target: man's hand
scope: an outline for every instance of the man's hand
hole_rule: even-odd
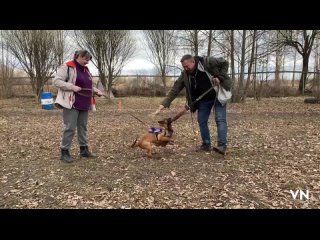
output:
[[[214,86],[218,86],[220,84],[220,80],[216,77],[213,77],[212,80]]]
[[[72,89],[74,92],[78,92],[81,91],[81,87],[74,85],[73,87],[72,85]]]
[[[153,120],[155,116],[160,113],[160,111],[164,109],[165,107],[163,105],[159,105],[159,107],[155,112],[150,114],[149,117],[150,115]]]
[[[161,110],[163,110],[165,107],[163,105],[159,105],[159,107],[154,114],[155,115],[159,114]]]

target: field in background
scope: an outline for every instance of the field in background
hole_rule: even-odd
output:
[[[116,97],[137,96],[164,96],[164,89],[162,81],[159,76],[152,76],[138,75],[136,76],[122,76],[115,80],[113,88],[113,92]],[[255,93],[253,87],[250,87],[248,93],[248,97],[252,97],[255,95],[259,94],[263,97],[281,97],[296,96],[299,83],[298,79],[294,81],[294,86],[292,86],[292,80],[287,80],[281,81],[281,86],[276,85],[272,79],[267,81],[263,81],[261,85],[258,80]],[[12,88],[14,97],[26,97],[33,96],[32,89],[28,79],[26,78],[17,78],[11,83],[13,84]],[[52,84],[51,80],[44,86],[44,91],[50,91],[56,94],[57,90]],[[177,77],[171,76],[166,79],[168,91],[172,87]],[[95,84],[102,90],[101,86],[97,85],[98,79],[96,76],[94,79]],[[182,90],[181,95],[183,95],[186,93]]]

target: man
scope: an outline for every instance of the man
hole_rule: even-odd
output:
[[[202,144],[199,150],[207,151],[211,151],[211,139],[208,125],[208,121],[212,107],[214,106],[215,112],[215,118],[218,134],[218,139],[217,146],[212,149],[222,155],[226,155],[227,145],[227,132],[228,128],[227,124],[226,115],[227,104],[224,102],[221,103],[216,97],[217,93],[213,89],[203,96],[202,95],[213,86],[217,86],[221,85],[225,90],[230,91],[232,82],[231,78],[227,75],[229,63],[222,58],[206,57],[194,57],[188,54],[183,56],[180,61],[184,69],[165,99],[163,100],[156,113],[158,113],[165,108],[169,108],[172,101],[177,97],[181,90],[185,87],[186,91],[187,104],[191,107],[189,111],[194,112],[198,110],[197,116],[202,140]],[[193,106],[190,104],[195,101],[198,97],[202,98]]]

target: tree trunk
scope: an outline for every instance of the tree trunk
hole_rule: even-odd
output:
[[[299,92],[303,94],[304,94],[305,90],[305,88],[307,80],[308,69],[309,57],[308,55],[304,56],[303,57],[303,65],[302,72],[299,84]]]
[[[319,57],[318,50],[317,48],[316,63],[317,61],[316,68],[316,72],[315,76],[316,84],[316,89],[315,87],[316,91],[315,96],[317,100],[320,100],[320,74],[319,63],[320,59]]]
[[[112,71],[109,70],[108,79],[107,93],[107,97],[110,99],[114,98],[114,96],[112,92],[112,83],[113,77],[111,73]]]
[[[244,78],[245,60],[246,46],[246,30],[243,30],[242,41],[241,61],[240,65],[240,75],[238,87],[236,96],[235,100],[236,102],[240,102],[242,95],[243,97],[244,92],[244,88],[243,84]]]
[[[231,30],[230,39],[230,53],[231,69],[231,73],[232,81],[235,82],[235,67],[234,50],[234,30]]]
[[[253,89],[254,95],[254,99],[257,99],[257,92],[255,91],[257,91],[256,87],[257,77],[256,71],[257,73],[257,59],[258,55],[257,57],[258,49],[258,43],[256,43],[255,55],[254,68],[254,80],[253,85],[254,83]]]
[[[0,94],[0,98],[6,98],[6,99],[12,96],[12,80],[11,82],[14,72],[14,68],[12,64],[9,59],[8,47],[4,48],[4,43],[5,42],[1,41],[1,52],[0,71],[0,90],[1,90]],[[2,34],[2,30],[0,30],[0,38],[3,39]],[[5,54],[5,50],[6,52],[6,57]]]
[[[285,55],[283,55],[282,62],[282,73],[281,78],[282,84],[281,82],[282,86],[284,81],[284,76],[285,72],[284,74],[285,68]]]
[[[319,100],[320,98],[320,94],[319,90],[320,88],[320,84],[319,67],[319,39],[316,40],[315,57],[315,67],[314,84],[314,95],[317,100]]]
[[[293,70],[292,85],[293,88],[295,84],[295,76],[296,64],[296,60],[297,50],[295,50],[294,53],[294,57]]]
[[[230,57],[231,75],[232,81],[233,83],[231,87],[231,91],[234,92],[236,80],[235,75],[235,64],[234,53],[235,55],[234,48],[234,30],[231,30],[230,33]],[[233,94],[231,100],[233,102],[235,102],[235,94]]]
[[[212,38],[212,30],[209,30],[208,44],[207,55],[208,56],[210,56],[211,52]]]
[[[247,79],[246,84],[244,91],[244,93],[241,99],[242,102],[244,102],[247,96],[247,94],[250,84],[250,79],[252,68],[252,67],[254,60],[255,46],[256,40],[256,36],[257,30],[254,30],[252,38],[252,43],[251,54],[249,63]]]
[[[162,81],[164,88],[164,95],[166,95],[167,91],[166,76],[166,75],[165,71],[162,71],[161,75]]]
[[[98,68],[99,72],[99,78],[102,85],[105,91],[107,90],[107,81],[106,76],[104,72],[105,71],[100,71]]]
[[[276,53],[276,62],[275,79],[275,86],[278,91],[280,88],[281,83],[280,78],[280,72],[282,64],[282,55],[281,50],[277,50]]]
[[[285,54],[283,54],[282,63],[282,72],[281,76],[280,89],[280,96],[284,96],[284,89],[285,85],[284,76],[285,72],[284,74],[285,68]]]
[[[198,32],[199,34],[198,30],[194,30],[194,55],[197,56],[198,56],[199,45]]]

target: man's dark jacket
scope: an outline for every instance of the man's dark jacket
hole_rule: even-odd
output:
[[[212,76],[217,77],[220,81],[221,86],[228,91],[231,89],[232,81],[228,74],[228,69],[229,63],[222,58],[208,57],[198,57],[199,59],[197,67],[199,71],[204,71],[208,73]],[[184,87],[186,88],[186,93],[187,103],[189,107],[192,103],[190,91],[191,81],[190,77],[184,69],[179,77],[175,82],[173,87],[169,92],[166,98],[160,103],[166,108],[170,107],[171,102],[173,101]]]

